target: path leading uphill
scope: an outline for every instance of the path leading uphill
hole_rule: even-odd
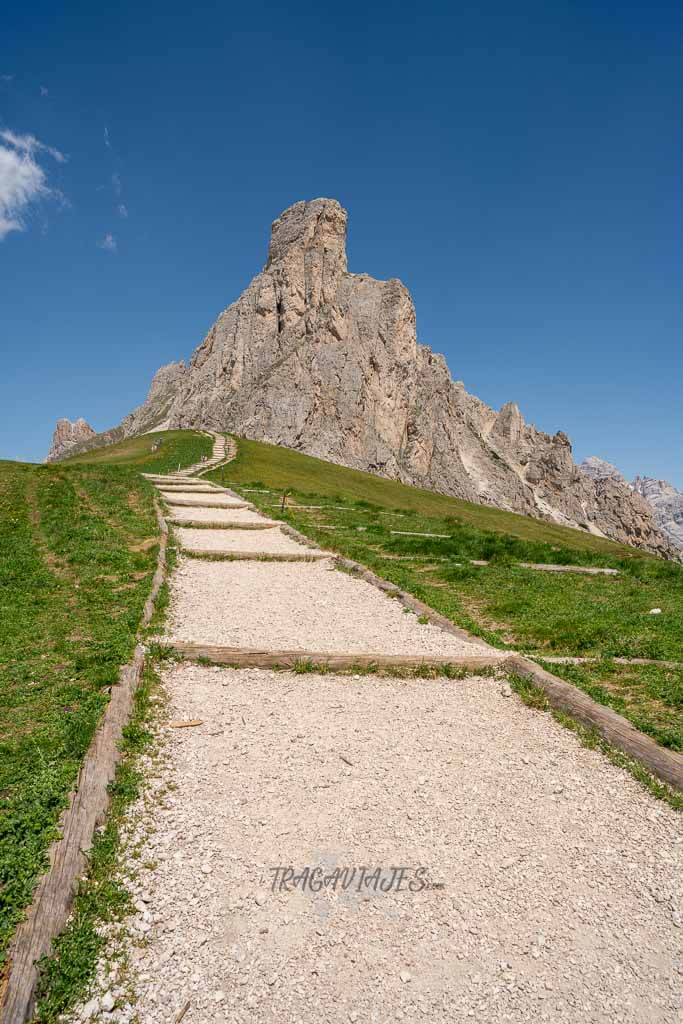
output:
[[[517,699],[502,676],[420,679],[225,668],[185,662],[164,671],[170,716],[162,729],[163,764],[129,818],[130,841],[136,849],[130,969],[141,1024],[381,1022],[673,1022],[681,1008],[681,856],[683,840],[679,816],[547,715],[532,711]],[[229,491],[177,475],[156,479],[182,552],[172,579],[166,642],[248,650],[494,660],[499,651],[426,623],[366,582],[337,570],[326,552],[304,546]],[[124,982],[102,964],[101,990],[76,1019],[133,1020]]]

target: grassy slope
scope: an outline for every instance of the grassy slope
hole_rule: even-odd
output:
[[[212,440],[205,435],[190,431],[163,431],[127,439],[109,446],[95,449],[62,461],[59,465],[92,464],[121,465],[147,472],[163,473],[177,470],[179,465],[184,467],[199,461],[202,455],[210,456],[212,451]],[[153,452],[155,446],[159,449]]]
[[[138,468],[162,470],[190,462],[211,447],[207,439],[185,432],[182,437],[166,437],[158,455],[147,452],[148,438],[124,443],[130,464],[124,466],[114,448],[95,453],[95,458],[45,466],[0,462],[0,960],[45,863],[45,853],[92,736],[122,665],[129,659],[156,562],[157,534],[152,488],[139,475]]]
[[[239,438],[239,452],[235,461],[213,478],[255,485],[259,482],[276,489],[290,488],[301,495],[331,498],[339,496],[349,501],[365,501],[387,510],[411,511],[427,517],[440,518],[455,516],[464,524],[525,540],[558,545],[580,551],[614,554],[618,552],[622,557],[643,557],[635,549],[578,531],[487,506],[473,504],[462,500],[413,487],[367,473],[340,466],[284,448]]]
[[[590,655],[608,659],[617,656],[683,660],[683,568],[581,532],[415,489],[270,445],[240,440],[237,460],[208,476],[236,487],[268,487],[274,493],[246,495],[270,515],[281,516],[272,505],[286,487],[295,502],[327,506],[321,510],[289,510],[284,517],[321,544],[361,562],[422,599],[460,625],[501,647],[512,646],[535,654]],[[621,667],[609,661],[597,666],[551,666],[555,671],[630,718],[641,729],[674,749],[683,749],[683,670]],[[518,561],[607,566],[620,570],[617,578],[544,573],[519,567]],[[391,530],[445,534],[447,539],[399,536]],[[470,559],[488,559],[489,566],[474,567]],[[653,606],[664,609],[660,617],[648,614]],[[402,512],[399,517],[385,514],[389,510]]]

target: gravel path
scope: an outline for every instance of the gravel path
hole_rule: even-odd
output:
[[[247,508],[223,509],[200,508],[177,506],[173,506],[170,515],[175,520],[223,523],[230,525],[247,525],[257,523],[271,523],[275,526],[276,521],[267,519],[258,513]]]
[[[142,1024],[169,1024],[185,1006],[184,1024],[412,1022],[609,1022],[674,1024],[681,997],[681,820],[596,752],[581,748],[571,732],[510,696],[506,684],[489,679],[403,681],[383,678],[347,678],[182,665],[166,671],[172,719],[203,721],[199,727],[165,731],[169,763],[157,786],[171,785],[163,797],[150,799],[152,835],[141,804],[130,815],[139,847],[134,928],[145,943],[131,950]],[[271,892],[272,868],[380,866],[427,867],[429,880],[443,888],[358,893],[356,875],[348,890]],[[105,1019],[129,1020],[126,1008]],[[109,999],[120,997],[114,983]]]
[[[125,829],[131,849],[127,879],[134,896],[127,982],[112,965],[121,947],[111,933],[91,999],[71,1020],[150,1024],[402,1024],[450,1022],[580,1024],[674,1024],[683,1005],[683,834],[680,817],[546,714],[527,709],[501,679],[419,680],[284,673],[178,664],[164,670],[171,722],[162,728],[163,769],[148,762],[147,792],[129,812]],[[173,639],[230,646],[428,656],[476,654],[488,649],[425,624],[367,582],[320,563],[213,562],[181,557],[171,579],[168,631]],[[172,518],[232,524],[237,530],[176,529],[180,544],[216,550],[307,551],[279,529],[239,529],[265,520],[252,509],[172,508]],[[348,868],[347,887],[303,887],[272,890],[273,870],[308,867],[334,879],[334,870]],[[125,1001],[130,983],[138,995],[134,1006]],[[213,495],[189,495],[209,507]],[[372,868],[383,868],[379,890]]]
[[[331,652],[431,655],[461,655],[482,653],[481,645],[464,641],[430,624],[420,624],[416,616],[366,582],[336,570],[327,563],[212,562],[181,558],[172,579],[168,632],[173,639],[228,646]]]
[[[266,530],[214,530],[201,528],[197,529],[175,527],[175,534],[181,546],[189,550],[207,550],[219,552],[257,552],[261,554],[310,554],[321,549],[311,549],[291,539],[278,528]]]

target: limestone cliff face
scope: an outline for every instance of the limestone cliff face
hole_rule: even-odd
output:
[[[654,518],[661,531],[676,548],[683,550],[683,494],[666,481],[647,477],[637,476],[632,483],[633,489],[644,498],[653,509],[654,513]]]
[[[667,546],[655,527],[648,506],[627,487],[590,479],[576,467],[566,435],[549,436],[527,424],[512,403],[495,412],[452,380],[444,358],[417,342],[415,312],[410,295],[400,280],[378,281],[364,274],[349,274],[346,257],[347,212],[334,200],[319,199],[290,206],[273,225],[267,263],[236,302],[221,314],[185,369],[170,374],[163,403],[147,402],[117,428],[126,435],[158,426],[224,430],[286,446],[339,463],[469,499],[583,528],[663,553]]]
[[[52,439],[51,445],[45,462],[52,462],[64,458],[73,453],[78,446],[91,440],[95,436],[95,432],[84,419],[80,418],[73,422],[66,418],[58,419]]]

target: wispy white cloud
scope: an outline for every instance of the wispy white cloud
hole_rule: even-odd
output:
[[[4,130],[0,132],[0,138],[9,145],[19,152],[31,156],[38,152],[45,152],[52,156],[59,163],[66,163],[69,158],[56,148],[43,144],[34,136],[30,134],[19,135],[9,130]]]
[[[14,80],[14,75],[12,74],[4,74],[0,75],[0,81],[2,81],[8,83]]]
[[[105,124],[103,133],[104,141],[105,146],[109,149],[112,149],[111,144],[109,136],[109,131],[107,126]]]
[[[117,209],[118,215],[124,219],[128,218],[129,214],[127,206],[123,203],[119,203]]]
[[[33,135],[18,135],[9,129],[0,131],[0,242],[11,232],[24,230],[24,216],[33,204],[44,198],[63,198],[59,192],[48,186],[46,172],[37,161],[37,154],[46,153],[62,164],[67,159],[60,151],[40,143]]]
[[[46,87],[41,85],[40,88],[40,93],[41,97],[46,97],[49,95],[49,91]]]
[[[122,191],[122,184],[121,179],[119,174],[115,172],[111,177],[111,181],[114,192],[116,196],[120,196]]]
[[[115,237],[110,233],[106,233],[104,238],[97,242],[97,247],[106,251],[113,252],[117,252],[117,243]]]

